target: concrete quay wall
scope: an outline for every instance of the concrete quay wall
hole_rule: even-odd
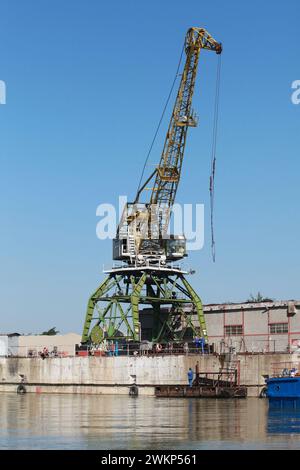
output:
[[[0,358],[0,391],[15,391],[21,380],[21,375],[26,376],[26,388],[28,392],[47,393],[73,393],[128,394],[128,389],[135,381],[138,386],[140,394],[154,395],[154,386],[165,384],[187,384],[187,372],[190,366],[194,371],[197,361],[201,372],[218,372],[222,364],[222,356],[210,355],[188,355],[176,355],[100,357],[80,357],[48,358],[30,358],[4,357]],[[240,376],[240,384],[248,386],[248,396],[258,396],[264,384],[263,374],[272,374],[274,363],[295,361],[295,354],[238,354],[234,359],[239,362]]]

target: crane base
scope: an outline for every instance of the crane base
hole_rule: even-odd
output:
[[[185,277],[186,272],[169,266],[163,267],[148,266],[148,267],[121,266],[107,271],[107,277],[89,299],[82,337],[82,343],[100,344],[106,340],[133,341],[141,341],[145,339],[158,343],[166,343],[172,341],[185,341],[196,336],[200,336],[207,340],[206,328],[201,300]]]

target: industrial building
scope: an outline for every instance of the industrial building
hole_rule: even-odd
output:
[[[282,352],[292,352],[300,348],[300,301],[267,301],[262,302],[252,302],[217,304],[205,305],[203,309],[208,335],[208,343],[212,346],[211,350],[217,353],[224,353],[232,349],[237,352],[263,353]],[[153,310],[144,308],[140,313],[142,340],[148,340],[152,337],[153,319]],[[185,312],[191,313],[193,306],[191,304],[185,308]],[[197,325],[196,314],[193,319],[195,326]],[[161,312],[168,315],[168,308]],[[190,342],[193,337],[185,339]]]
[[[233,303],[210,305],[204,306],[204,313],[208,331],[209,343],[214,345],[215,352],[220,353],[228,351],[231,348],[235,348],[235,352],[269,353],[276,352],[292,352],[296,350],[300,347],[300,301],[278,301]]]
[[[65,335],[21,335],[17,333],[12,333],[10,334],[0,334],[0,356],[29,357],[38,357],[43,351],[45,347],[50,355],[63,357],[66,356],[75,356],[75,345],[80,343],[81,336],[73,332]]]

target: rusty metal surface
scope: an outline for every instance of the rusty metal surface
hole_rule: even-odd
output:
[[[194,386],[190,387],[187,385],[161,385],[155,387],[155,397],[161,397],[188,398],[247,398],[247,388],[244,386],[218,387],[204,386]]]
[[[271,309],[286,308],[291,314],[295,314],[298,306],[299,309],[300,305],[300,300],[275,301],[268,300],[260,302],[250,302],[236,303],[214,304],[207,304],[203,306],[204,313],[216,312],[233,311],[237,311],[261,309]]]

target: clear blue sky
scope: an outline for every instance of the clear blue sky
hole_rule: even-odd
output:
[[[206,206],[206,243],[203,250],[190,254],[189,263],[197,272],[190,280],[205,302],[241,301],[260,290],[265,295],[278,299],[299,298],[300,251],[299,246],[299,174],[300,170],[299,147],[300,107],[291,104],[291,82],[300,78],[299,29],[300,4],[298,0],[283,2],[239,1],[119,0],[108,2],[97,0],[4,0],[1,5],[0,50],[0,78],[7,84],[7,104],[0,106],[1,212],[0,331],[39,332],[55,325],[61,332],[74,331],[81,332],[88,298],[103,278],[102,267],[111,264],[111,242],[96,239],[96,206],[103,202],[116,203],[118,194],[133,196],[144,160],[173,78],[186,31],[191,26],[202,26],[223,43],[221,100],[216,187],[216,232],[217,256],[215,265],[210,256],[208,190],[214,91],[217,61],[214,54],[202,53],[195,92],[194,107],[200,115],[199,127],[189,133],[178,202],[204,202]],[[151,164],[159,160],[166,120],[151,158]]]

